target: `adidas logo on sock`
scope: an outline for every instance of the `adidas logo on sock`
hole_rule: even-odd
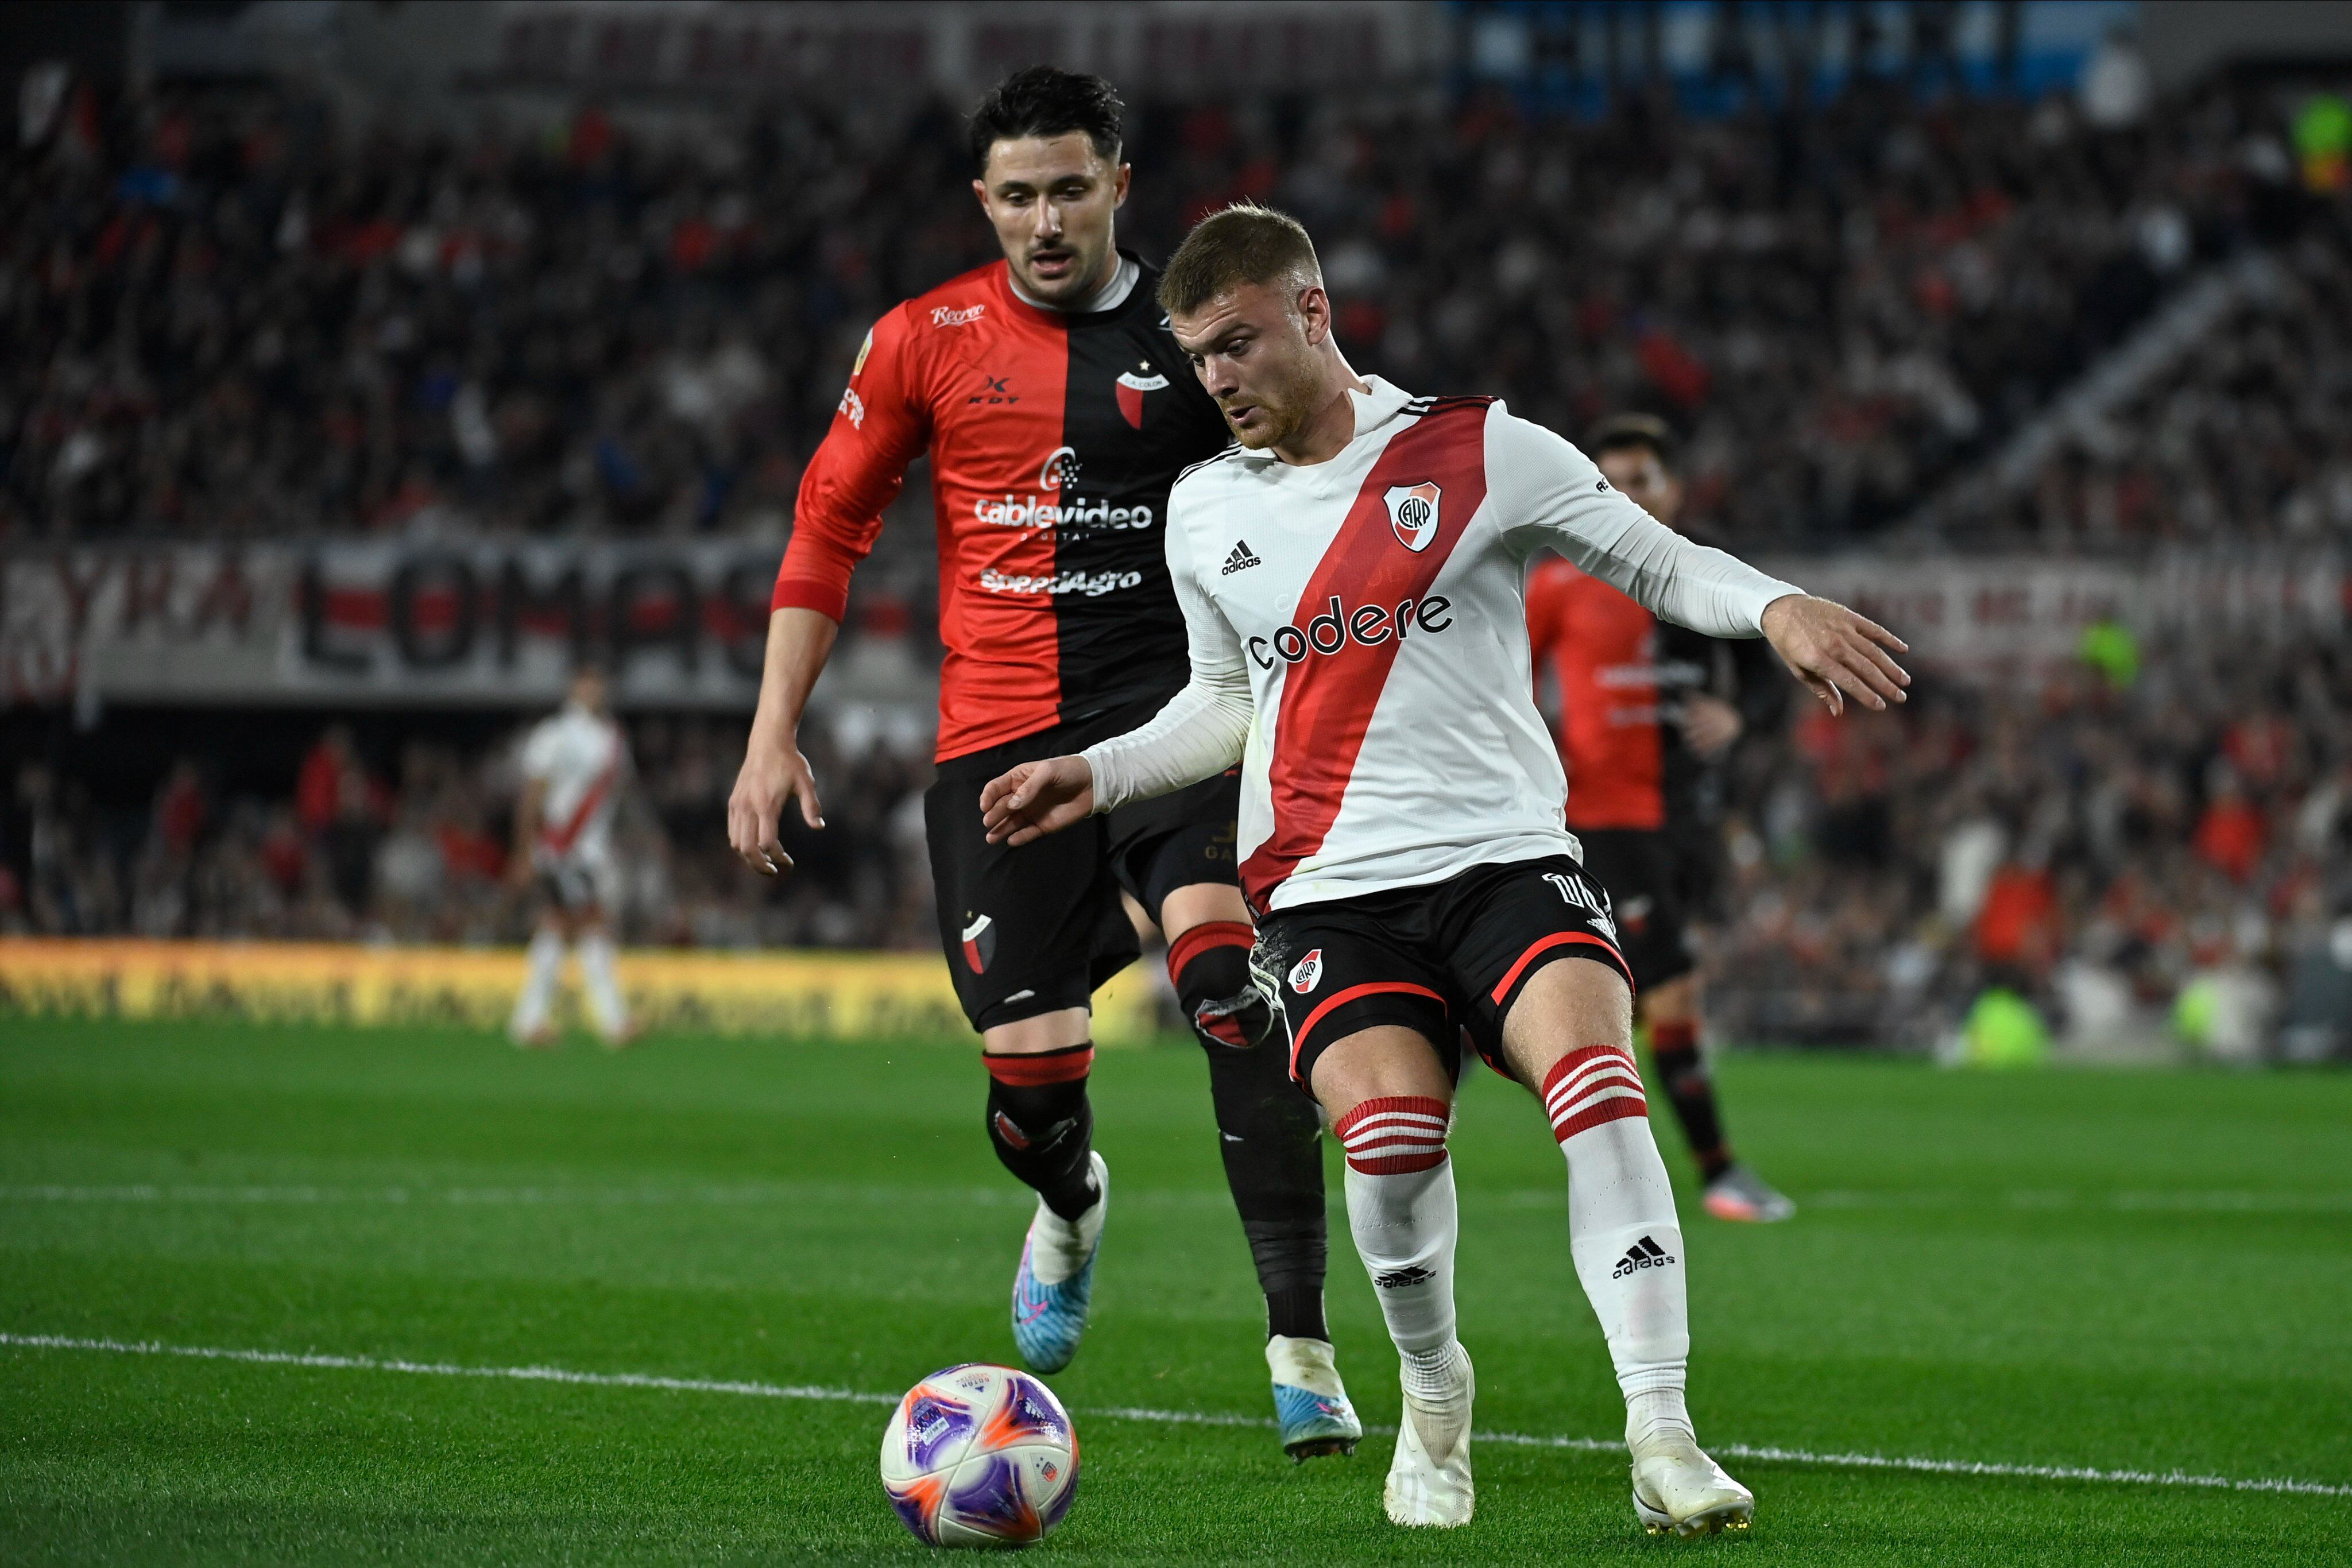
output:
[[[1374,1276],[1373,1283],[1381,1289],[1401,1289],[1425,1281],[1433,1277],[1433,1271],[1424,1267],[1414,1265],[1408,1266]]]
[[[1676,1260],[1658,1246],[1651,1237],[1644,1235],[1621,1260],[1612,1270],[1612,1279],[1622,1279],[1643,1269],[1658,1268],[1673,1264]]]
[[[1245,541],[1237,541],[1226,559],[1221,570],[1221,575],[1230,575],[1235,572],[1262,564],[1260,558],[1251,552]]]

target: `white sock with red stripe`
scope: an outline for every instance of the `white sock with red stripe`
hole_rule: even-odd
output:
[[[1684,1249],[1668,1176],[1650,1129],[1639,1072],[1629,1052],[1611,1045],[1572,1051],[1548,1072],[1539,1092],[1569,1166],[1570,1249],[1576,1271],[1604,1332],[1617,1378],[1627,1401],[1629,1445],[1672,1427],[1691,1434],[1685,1396],[1688,1340]]]
[[[1443,1100],[1394,1095],[1362,1102],[1334,1124],[1334,1134],[1346,1154],[1345,1188],[1352,1239],[1372,1281],[1393,1341],[1404,1360],[1409,1385],[1420,1371],[1434,1397],[1456,1359],[1454,1260],[1458,1228],[1454,1184],[1444,1142],[1451,1115]]]
[[[591,930],[581,936],[578,946],[584,991],[606,1037],[614,1039],[626,1033],[629,1022],[625,1002],[615,972],[616,948],[611,936],[601,930]]]
[[[509,1024],[510,1033],[519,1040],[533,1036],[546,1026],[561,977],[564,956],[564,945],[560,934],[549,928],[536,931],[529,946],[526,983],[517,1001]]]

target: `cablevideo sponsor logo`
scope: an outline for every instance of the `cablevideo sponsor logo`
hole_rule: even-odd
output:
[[[1310,619],[1306,628],[1286,624],[1269,636],[1252,636],[1246,643],[1250,655],[1261,669],[1272,670],[1276,659],[1295,664],[1313,654],[1330,655],[1350,643],[1373,647],[1393,639],[1402,643],[1415,631],[1427,634],[1440,633],[1453,626],[1450,600],[1441,594],[1421,599],[1405,599],[1392,610],[1378,604],[1347,609],[1338,596],[1330,597],[1328,611]]]
[[[1032,576],[1003,573],[991,567],[981,573],[978,583],[986,591],[1000,593],[1033,593],[1097,597],[1139,586],[1144,579],[1139,571],[1067,571],[1055,574]]]
[[[981,524],[996,527],[1036,528],[1046,528],[1096,531],[1148,530],[1155,525],[1155,512],[1150,505],[1115,506],[1103,499],[1089,500],[1075,497],[1055,500],[1035,496],[1024,497],[1007,493],[997,498],[982,497],[974,501],[974,516]]]
[[[976,304],[967,308],[958,308],[943,306],[934,308],[931,313],[931,320],[935,328],[945,328],[968,324],[982,319],[985,309],[985,304]]]

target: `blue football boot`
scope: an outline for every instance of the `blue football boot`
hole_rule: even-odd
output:
[[[1332,1346],[1327,1341],[1276,1335],[1267,1342],[1266,1355],[1273,1379],[1273,1394],[1283,1448],[1297,1463],[1313,1457],[1352,1454],[1364,1432],[1337,1372]]]
[[[1099,1197],[1076,1221],[1062,1219],[1040,1198],[1026,1237],[1012,1295],[1012,1327],[1016,1346],[1030,1370],[1042,1374],[1057,1373],[1068,1365],[1076,1354],[1087,1320],[1093,1278],[1108,1201],[1108,1168],[1100,1153],[1090,1151],[1091,1173]]]

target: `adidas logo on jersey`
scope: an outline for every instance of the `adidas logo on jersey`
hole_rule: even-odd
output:
[[[1661,1268],[1674,1264],[1675,1260],[1656,1244],[1651,1237],[1644,1235],[1619,1261],[1612,1271],[1612,1279],[1622,1279],[1643,1269]]]
[[[1221,570],[1221,575],[1227,575],[1262,564],[1260,558],[1251,552],[1245,541],[1237,541],[1226,559]]]

